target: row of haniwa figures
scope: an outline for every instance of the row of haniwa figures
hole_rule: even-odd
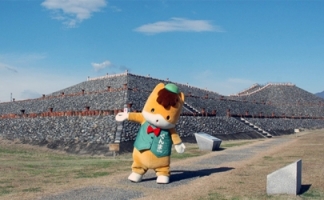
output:
[[[123,111],[123,109],[107,110],[90,110],[89,107],[86,107],[85,110],[81,111],[53,111],[53,108],[49,108],[49,110],[48,112],[36,113],[30,113],[26,114],[24,110],[21,110],[21,114],[14,114],[12,113],[8,114],[4,114],[0,116],[1,119],[6,119],[23,118],[27,118],[46,117],[54,117],[73,116],[93,116],[104,115],[102,116],[111,115],[115,115],[119,112]]]

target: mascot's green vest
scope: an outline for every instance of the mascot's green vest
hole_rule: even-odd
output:
[[[167,130],[161,129],[159,136],[155,136],[154,133],[147,133],[147,129],[150,124],[148,122],[144,122],[146,123],[142,124],[136,138],[134,145],[136,149],[140,151],[145,150],[151,150],[151,151],[155,156],[159,157],[170,156],[171,154],[172,142],[169,130]]]

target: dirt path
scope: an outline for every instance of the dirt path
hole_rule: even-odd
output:
[[[277,154],[287,147],[296,145],[304,135],[297,137],[279,137],[255,142],[249,145],[238,147],[234,147],[220,151],[212,152],[206,155],[172,163],[171,168],[171,183],[165,185],[156,184],[156,178],[153,171],[149,171],[144,177],[142,182],[138,183],[132,183],[127,180],[128,172],[103,179],[98,179],[97,184],[85,185],[75,190],[71,190],[38,199],[46,200],[67,199],[157,199],[165,200],[170,199],[198,199],[207,195],[212,191],[216,192],[220,191],[225,194],[230,193],[236,193],[240,194],[239,190],[256,191],[261,195],[265,193],[265,187],[266,175],[277,169],[271,169],[272,171],[259,170],[249,175],[243,173],[247,170],[259,165],[257,163],[268,156]],[[257,185],[253,185],[254,181],[248,179],[258,179]],[[244,189],[246,183],[248,187]]]

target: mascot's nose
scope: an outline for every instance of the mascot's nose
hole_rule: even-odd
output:
[[[156,120],[157,123],[159,120]]]

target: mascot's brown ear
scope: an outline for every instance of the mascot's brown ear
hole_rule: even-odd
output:
[[[185,97],[184,93],[180,92],[182,93],[179,93],[180,98],[182,101],[182,103],[184,103]]]

